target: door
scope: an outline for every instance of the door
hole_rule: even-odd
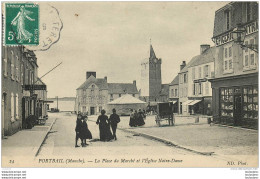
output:
[[[234,98],[234,115],[233,113],[234,120],[234,124],[235,126],[240,125],[241,125],[241,121],[242,117],[241,118],[242,114],[242,97],[240,93],[239,95],[235,95]]]
[[[25,98],[22,98],[22,127],[23,129],[26,128],[26,102]]]
[[[3,93],[2,98],[2,105],[1,106],[2,110],[1,108],[2,112],[2,117],[1,115],[2,119],[2,138],[4,135],[4,125],[5,119],[6,105],[6,93]]]
[[[180,114],[182,114],[182,102],[180,102]]]
[[[95,113],[95,107],[90,107],[90,115],[94,115]]]

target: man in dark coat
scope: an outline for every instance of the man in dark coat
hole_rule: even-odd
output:
[[[120,119],[119,115],[116,114],[116,110],[114,109],[112,110],[113,114],[110,115],[109,122],[111,126],[113,134],[113,138],[116,140],[117,140],[116,133],[117,125],[120,121]]]

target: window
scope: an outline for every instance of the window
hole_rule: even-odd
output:
[[[16,57],[16,81],[20,82],[18,81],[20,80],[19,73],[19,59],[17,55]]]
[[[121,97],[121,94],[119,94],[119,97]]]
[[[178,95],[178,92],[176,88],[175,90],[175,97],[179,96]]]
[[[3,67],[4,72],[4,76],[7,76],[7,59],[4,59],[3,61],[4,65],[3,63],[4,69]]]
[[[25,84],[24,83],[24,67],[22,63],[21,68],[21,85]]]
[[[173,98],[174,94],[174,89],[171,89],[171,95]]]
[[[200,71],[202,71],[200,66],[199,68],[199,78],[201,78],[202,72]]]
[[[246,48],[244,48],[243,51],[243,67],[244,65],[243,69],[245,70],[249,70],[256,69],[256,58],[257,54],[253,50]],[[255,39],[251,37],[251,38],[246,39],[245,42],[246,45],[254,45],[255,43]]]
[[[113,98],[113,94],[110,94],[110,98]]]
[[[193,67],[192,70],[192,80],[196,79],[195,78],[195,67]]]
[[[193,95],[196,95],[196,83],[194,83],[193,86]]]
[[[233,117],[233,89],[231,88],[221,88],[220,91],[221,96],[220,97],[220,115],[224,117]]]
[[[233,60],[232,56],[233,56],[232,50],[232,46],[231,44],[229,45],[224,46],[224,73],[232,73],[233,71]],[[209,74],[209,71],[206,72]]]
[[[11,122],[15,122],[15,115],[14,106],[14,102],[15,98],[14,100],[14,95],[15,94],[11,93]]]
[[[226,29],[227,30],[231,29],[230,28],[230,20],[231,22],[230,15],[230,10],[226,10],[225,13]]]
[[[14,54],[12,50],[11,53],[11,79],[14,80],[15,80],[15,73],[14,75],[15,71],[14,67],[15,69],[14,64]]]
[[[17,92],[16,97],[16,119],[19,119],[19,97]]]
[[[83,95],[86,95],[86,89],[83,89]]]
[[[99,106],[99,112],[101,112],[102,108],[102,106]]]
[[[209,65],[205,65],[204,68],[204,77],[208,77],[209,75]]]
[[[205,94],[208,95],[209,93],[209,83],[207,82],[205,82]]]
[[[202,94],[202,83],[199,83],[198,86],[198,94]]]
[[[184,83],[187,83],[187,74],[185,74],[183,75],[184,81]]]

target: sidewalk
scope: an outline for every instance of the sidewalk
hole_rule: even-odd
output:
[[[174,126],[156,127],[152,126],[148,127],[147,126],[134,128],[126,128],[122,130],[132,132],[138,134],[158,140],[163,141],[172,145],[176,146],[199,153],[211,154],[224,157],[225,158],[236,158],[236,156],[255,155],[256,159],[258,155],[258,131],[235,128],[216,126],[211,126],[204,121],[199,125],[191,125],[192,123],[183,124]]]
[[[19,131],[11,136],[7,136],[7,139],[2,139],[2,156],[29,156],[33,157],[37,155],[39,149],[52,126],[56,120],[56,117],[49,117],[49,118],[46,122],[46,124],[41,126],[37,125],[35,126],[31,129],[27,129]]]

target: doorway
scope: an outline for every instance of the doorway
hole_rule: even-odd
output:
[[[94,115],[95,113],[95,107],[90,107],[90,115]]]
[[[1,115],[2,118],[2,136],[3,138],[4,134],[5,129],[4,131],[5,119],[6,105],[6,93],[3,93],[2,98],[2,103],[1,107],[2,113],[1,112],[2,116]]]
[[[234,114],[233,116],[234,120],[234,125],[236,126],[241,124],[242,108],[242,98],[241,94],[237,94],[239,95],[235,95],[234,98]]]

